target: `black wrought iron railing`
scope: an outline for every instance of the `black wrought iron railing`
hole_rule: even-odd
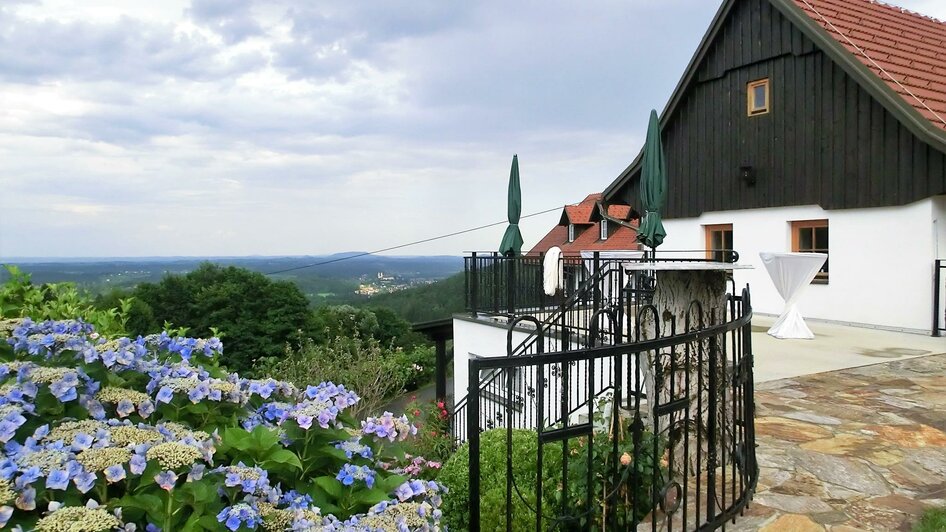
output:
[[[946,260],[940,259],[936,259],[934,263],[933,278],[933,302],[932,325],[932,336],[937,337],[941,336],[946,329],[946,304],[944,304],[944,296],[946,296],[946,290],[943,285],[946,276],[943,275],[943,270],[946,269]]]
[[[704,250],[670,250],[660,252],[656,258],[652,252],[643,254],[640,258],[603,258],[601,253],[591,253],[584,257],[564,256],[558,259],[563,276],[561,289],[553,296],[546,295],[543,288],[544,268],[544,255],[510,257],[491,252],[472,252],[465,258],[467,309],[474,315],[502,315],[515,322],[511,327],[529,333],[518,345],[512,345],[510,332],[506,353],[510,356],[555,352],[603,344],[613,345],[631,340],[618,337],[611,326],[601,327],[594,339],[590,333],[595,318],[604,310],[615,310],[623,330],[628,330],[639,309],[650,302],[656,280],[656,272],[648,270],[625,271],[627,264],[637,262],[702,262],[714,260],[715,255]],[[484,370],[479,376],[479,394],[499,400],[504,397],[505,382],[500,372]],[[457,399],[450,421],[451,431],[458,444],[466,441],[467,395]],[[515,388],[514,401],[524,402],[532,390]],[[488,422],[488,428],[505,425],[501,413]],[[735,250],[723,250],[730,261],[735,262],[739,256]],[[528,426],[531,420],[511,419],[514,427]],[[554,387],[568,387],[568,382],[555,382]],[[498,409],[499,401],[484,408]],[[528,315],[530,320],[516,320]],[[554,412],[560,416],[565,412]]]
[[[545,254],[521,256],[505,256],[496,252],[471,252],[464,257],[465,301],[466,309],[474,316],[482,314],[511,316],[528,315],[560,306],[576,294],[584,292],[582,297],[590,301],[593,294],[589,291],[588,279],[602,268],[619,270],[621,264],[638,261],[683,262],[713,261],[721,258],[728,262],[737,262],[739,255],[735,250],[662,250],[656,253],[647,251],[641,258],[608,258],[607,253],[595,252],[587,253],[583,256],[563,255],[558,259],[558,267],[562,273],[560,289],[553,295],[547,295],[543,287],[545,270]],[[647,275],[647,272],[638,272],[635,277],[627,277],[623,286]]]
[[[712,530],[735,518],[747,505],[756,486],[759,470],[755,458],[754,401],[750,298],[747,287],[739,295],[727,294],[720,308],[705,308],[698,302],[691,303],[682,316],[661,316],[653,305],[602,306],[589,317],[584,340],[558,344],[558,348],[549,353],[540,320],[534,317],[520,317],[509,323],[510,331],[519,323],[531,323],[537,332],[534,351],[514,356],[470,360],[469,392],[465,416],[470,458],[469,529],[477,532],[485,518],[491,527],[514,529],[525,526],[533,530],[636,530],[639,525],[656,530]],[[480,468],[497,466],[480,463],[480,433],[499,426],[506,440],[505,516],[479,506],[483,489]],[[525,429],[534,435],[534,470],[527,479],[512,465],[514,429]],[[482,372],[492,375],[484,388]]]
[[[595,315],[604,309],[617,309],[627,301],[637,302],[642,301],[653,291],[647,276],[638,276],[638,280],[629,280],[616,260],[606,260],[594,255],[591,259],[568,259],[567,263],[573,267],[582,269],[580,284],[569,289],[567,297],[560,297],[557,305],[549,307],[542,305],[532,308],[534,315],[525,320],[511,315],[505,352],[514,357],[530,354],[554,352],[587,345],[591,338],[591,330]],[[499,372],[484,371],[479,377],[479,388],[481,395],[499,400],[505,397],[505,382]],[[457,442],[461,443],[466,440],[467,395],[457,402],[451,415],[451,430]],[[525,402],[529,390],[515,388],[513,401]],[[527,336],[517,344],[513,344],[513,331],[527,331]],[[608,328],[597,331],[599,336],[616,332]],[[525,314],[529,310],[519,308],[515,314]],[[618,342],[617,338],[607,338],[608,343]]]

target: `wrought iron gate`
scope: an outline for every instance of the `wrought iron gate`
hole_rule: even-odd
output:
[[[471,360],[466,422],[470,456],[469,489],[470,530],[479,531],[483,515],[481,505],[483,467],[498,467],[480,462],[481,433],[494,427],[505,435],[505,506],[499,519],[507,530],[629,530],[644,526],[653,530],[713,530],[739,514],[750,500],[758,478],[755,449],[750,300],[747,288],[739,296],[728,294],[726,308],[704,309],[694,301],[684,316],[666,321],[648,304],[631,312],[614,306],[596,311],[590,319],[587,338],[577,343],[561,337],[557,352],[524,355]],[[514,463],[513,455],[522,457],[523,449],[514,448],[514,442],[527,442],[530,464]],[[482,374],[492,372],[502,387],[481,388]],[[537,318],[521,317],[510,323],[510,330],[522,321],[532,322],[541,335],[542,327]],[[500,509],[490,508],[493,523]]]

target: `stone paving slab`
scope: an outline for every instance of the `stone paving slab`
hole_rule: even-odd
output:
[[[946,506],[946,355],[933,355],[758,384],[756,394],[758,459],[761,469],[758,491],[747,513],[726,530],[741,531],[821,531],[844,532],[883,530],[908,531],[927,507]]]

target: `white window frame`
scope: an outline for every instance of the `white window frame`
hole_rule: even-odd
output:
[[[608,234],[608,219],[602,219],[600,223],[600,235],[599,233],[600,240],[607,240],[609,235]]]
[[[575,225],[573,224],[569,224],[568,227],[568,242],[574,242],[576,234]]]

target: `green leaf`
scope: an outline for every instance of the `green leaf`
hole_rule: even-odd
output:
[[[259,449],[267,449],[279,444],[279,435],[278,431],[270,429],[262,425],[259,425],[253,429],[252,434],[253,441],[256,443]]]
[[[150,494],[138,494],[136,495],[126,495],[120,499],[120,506],[125,507],[131,507],[138,508],[145,511],[151,519],[156,522],[161,522],[164,518],[164,503],[160,497]]]
[[[329,476],[322,476],[316,478],[314,481],[317,487],[336,500],[342,497],[343,490],[343,486],[335,477]]]
[[[408,477],[400,475],[393,475],[380,480],[376,483],[377,488],[387,493],[391,493],[399,486],[408,480]]]
[[[234,448],[243,451],[247,451],[254,447],[254,442],[249,432],[239,428],[231,428],[224,429],[222,440],[223,445],[228,448]]]
[[[299,470],[302,470],[302,464],[299,458],[292,451],[285,449],[280,449],[269,453],[263,463],[263,467],[266,468],[273,464],[280,464],[289,465]]]
[[[367,505],[372,506],[390,498],[386,491],[376,488],[366,490],[357,492],[354,498],[356,501]]]

